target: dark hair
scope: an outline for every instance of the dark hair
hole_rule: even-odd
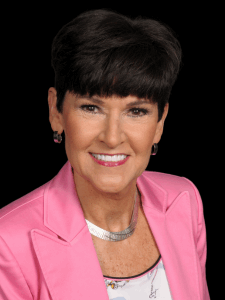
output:
[[[161,119],[165,106],[169,99],[172,87],[177,77],[180,67],[182,54],[180,44],[171,28],[161,22],[144,17],[139,17],[132,19],[109,9],[98,9],[84,12],[62,27],[55,37],[52,44],[52,66],[55,72],[55,86],[57,93],[57,110],[62,113],[63,109],[63,103],[66,92],[68,91],[78,95],[97,95],[101,97],[109,97],[113,95],[120,97],[126,97],[130,95],[142,98],[149,99],[151,103],[157,103],[159,112],[159,121]]]

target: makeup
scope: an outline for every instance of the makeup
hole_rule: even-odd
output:
[[[128,156],[123,160],[116,162],[110,161],[112,162],[108,161],[107,162],[105,161],[99,160],[94,157],[91,153],[89,153],[93,160],[99,164],[107,167],[115,167],[119,166],[123,164],[128,160],[130,156]]]

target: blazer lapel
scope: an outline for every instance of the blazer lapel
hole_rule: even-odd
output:
[[[49,184],[44,193],[44,225],[53,231],[54,235],[51,235],[38,229],[32,229],[31,234],[33,245],[45,280],[53,300],[71,300],[78,299],[87,300],[91,299],[102,300],[108,300],[108,296],[102,273],[98,259],[91,236],[87,226],[79,200],[77,196],[71,170],[71,165],[67,162],[54,179]]]
[[[108,300],[108,296],[100,266],[98,260],[88,228],[86,226],[70,243],[51,236],[36,229],[32,230],[32,237],[34,248],[46,282],[52,298],[54,300],[72,300],[77,299],[90,300],[88,299]]]
[[[108,295],[103,276],[93,242],[85,220],[83,212],[77,195],[69,160],[59,172],[56,177],[51,180],[47,186],[44,193],[44,225],[50,229],[53,233],[52,235],[38,229],[31,229],[31,236],[35,252],[51,295],[53,300],[74,300],[75,298],[85,300],[109,300]],[[177,196],[172,205],[167,210],[167,192],[160,187],[146,176],[143,173],[137,180],[137,185],[142,196],[141,198],[144,212],[154,236],[162,257],[173,300],[189,300],[191,299],[200,300],[198,282],[196,262],[197,258],[192,231],[190,200],[189,193],[184,192]]]
[[[142,181],[139,176],[137,183],[142,195],[142,203],[144,212],[155,239],[163,260],[164,265],[173,300],[191,300],[189,299],[201,300],[200,295],[197,268],[197,254],[195,249],[192,225],[190,201],[189,191],[185,191],[179,194],[173,201],[172,205],[167,210],[167,192],[160,187],[148,178],[142,178]]]

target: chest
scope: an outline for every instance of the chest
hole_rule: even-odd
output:
[[[155,264],[159,257],[160,253],[155,241],[154,237],[148,224],[145,219],[141,219],[138,225],[135,230],[134,234],[126,240],[118,242],[111,242],[105,241],[93,236],[92,238],[101,268],[103,275],[110,277],[129,277],[137,275],[142,273],[148,269]]]

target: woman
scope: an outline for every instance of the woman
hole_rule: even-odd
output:
[[[49,118],[55,143],[61,143],[63,131],[65,135],[65,148],[68,161],[53,179],[30,193],[2,208],[0,212],[0,299],[71,300],[141,299],[208,300],[209,296],[205,273],[206,253],[206,231],[201,197],[195,185],[186,178],[162,173],[145,171],[151,156],[156,154],[168,111],[168,102],[171,90],[180,68],[181,58],[181,49],[175,35],[169,27],[151,19],[142,18],[132,19],[109,10],[101,9],[83,13],[64,26],[55,37],[52,46],[52,63],[55,73],[55,87],[51,87],[48,92]]]

